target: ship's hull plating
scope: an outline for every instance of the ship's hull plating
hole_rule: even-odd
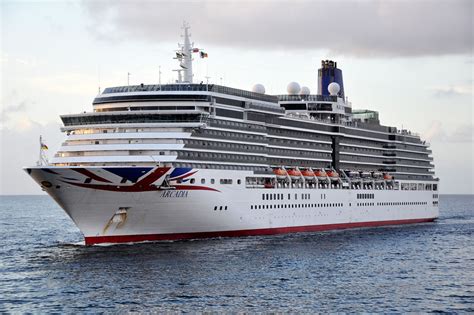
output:
[[[422,190],[404,191],[400,190],[287,188],[247,188],[245,184],[246,177],[254,175],[249,171],[237,171],[158,167],[148,167],[68,168],[53,167],[49,168],[28,168],[28,172],[67,213],[85,236],[86,244],[131,242],[212,237],[228,237],[328,230],[426,222],[435,220],[439,214],[437,203],[437,192]],[[221,179],[231,180],[232,184],[221,183]]]

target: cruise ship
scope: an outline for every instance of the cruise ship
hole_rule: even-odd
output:
[[[176,52],[175,59],[179,62],[178,78],[174,84],[130,85],[107,88],[94,99],[92,111],[61,116],[66,139],[50,162],[43,157],[37,166],[24,168],[26,172],[59,204],[82,232],[86,244],[135,242],[217,237],[228,237],[316,231],[418,223],[434,221],[439,216],[438,201],[439,180],[435,177],[432,153],[428,144],[416,134],[406,130],[380,124],[378,112],[353,109],[345,94],[341,69],[332,60],[323,60],[317,74],[317,94],[311,94],[310,89],[293,82],[288,85],[287,95],[269,95],[262,84],[256,84],[251,91],[193,81],[193,57],[207,57],[206,53],[190,43],[189,26],[183,26],[184,42]]]

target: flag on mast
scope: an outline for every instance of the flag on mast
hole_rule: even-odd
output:
[[[40,140],[39,138],[40,142],[40,149],[43,150],[48,150],[48,146],[43,142],[43,139],[41,135],[40,136]]]

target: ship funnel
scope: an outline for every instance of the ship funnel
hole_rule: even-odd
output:
[[[337,62],[330,60],[321,60],[321,67],[318,71],[318,95],[332,95],[328,89],[328,88],[331,83],[336,82],[339,86],[339,90],[337,93],[338,97],[345,98],[344,91],[343,78],[342,74],[342,70],[337,68]]]

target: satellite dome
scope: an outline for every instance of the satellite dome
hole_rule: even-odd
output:
[[[331,96],[332,95],[337,95],[339,93],[340,89],[340,85],[338,83],[334,82],[333,82],[328,85],[328,90]]]
[[[299,84],[296,82],[290,82],[287,87],[287,90],[288,94],[293,95],[295,95],[299,93],[301,89]]]
[[[301,86],[300,95],[310,95],[310,89],[308,87],[304,86],[302,88]]]
[[[256,84],[252,87],[252,91],[256,93],[263,94],[265,94],[265,87],[261,84]]]

